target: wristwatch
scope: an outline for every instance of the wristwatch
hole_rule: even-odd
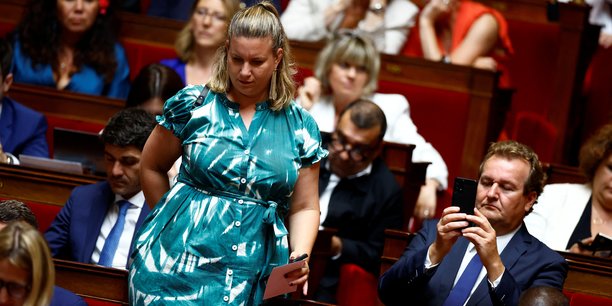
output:
[[[370,6],[368,10],[373,13],[376,14],[384,14],[386,7],[380,2],[376,2]]]

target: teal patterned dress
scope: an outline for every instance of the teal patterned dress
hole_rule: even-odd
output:
[[[239,114],[238,104],[228,100],[226,95],[209,91],[201,106],[193,106],[203,86],[188,86],[166,102],[163,115],[158,117],[159,124],[171,131],[181,140],[183,149],[182,163],[177,182],[164,196],[147,218],[137,235],[129,276],[131,305],[257,305],[261,303],[266,277],[273,267],[288,262],[287,230],[283,222],[289,207],[289,202],[300,168],[310,166],[328,154],[321,146],[319,130],[313,118],[295,103],[279,111],[270,110],[267,102],[258,103],[248,131]]]

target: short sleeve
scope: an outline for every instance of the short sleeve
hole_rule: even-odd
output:
[[[163,111],[162,115],[157,116],[157,120],[159,124],[170,131],[176,136],[181,139],[183,139],[182,135],[185,127],[191,118],[191,112],[197,99],[197,98],[203,89],[203,85],[191,85],[182,89],[164,103]]]
[[[321,135],[317,123],[311,115],[300,106],[296,106],[297,111],[301,112],[303,127],[296,133],[300,143],[299,151],[302,167],[308,167],[318,162],[323,158],[327,157],[328,153],[329,152],[322,147]]]

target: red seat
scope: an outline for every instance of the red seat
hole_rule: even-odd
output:
[[[340,269],[340,274],[338,287],[336,296],[338,305],[342,306],[347,305],[374,306],[378,304],[377,286],[378,282],[378,277],[368,272],[359,266],[354,264],[343,264]]]
[[[595,305],[600,306],[612,306],[612,298],[605,297],[592,295],[587,294],[578,292],[573,292],[564,290],[563,293],[568,297],[570,306],[591,306]]]
[[[130,68],[130,79],[133,80],[139,72],[141,68],[149,64],[158,62],[163,59],[172,58],[177,57],[175,50],[171,47],[136,41],[124,39],[122,43],[124,47]]]
[[[511,138],[512,139],[527,145],[531,147],[538,155],[539,159],[543,162],[553,162],[554,150],[557,139],[557,131],[554,125],[551,123],[542,115],[531,112],[517,112],[516,118]]]

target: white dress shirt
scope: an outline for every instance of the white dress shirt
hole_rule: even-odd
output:
[[[126,219],[123,231],[120,238],[118,247],[112,262],[112,268],[125,269],[130,255],[129,253],[136,225],[145,201],[144,195],[142,191],[141,191],[129,199],[125,199],[119,195],[115,195],[115,202],[122,200],[126,200],[131,203],[126,213]],[[92,263],[97,264],[99,260],[100,254],[104,246],[106,239],[110,233],[118,218],[119,208],[117,205],[111,205],[102,224],[100,231],[91,259]]]
[[[465,270],[473,256],[478,256],[474,245],[470,242],[467,248],[457,274],[453,283],[453,288],[455,284],[456,284],[464,270]],[[512,238],[521,227],[522,223],[521,225],[511,232],[507,234],[500,236],[496,238],[498,252],[501,254]],[[484,277],[486,277],[487,272],[484,266],[483,266],[475,283],[473,287],[470,292],[470,298]],[[428,252],[426,257],[425,264],[425,269],[429,269],[434,267],[440,264],[432,264]],[[499,284],[503,275],[502,273],[496,280],[492,282],[488,280],[490,285],[495,289]],[[469,300],[469,296],[468,298],[463,305],[466,305]]]

